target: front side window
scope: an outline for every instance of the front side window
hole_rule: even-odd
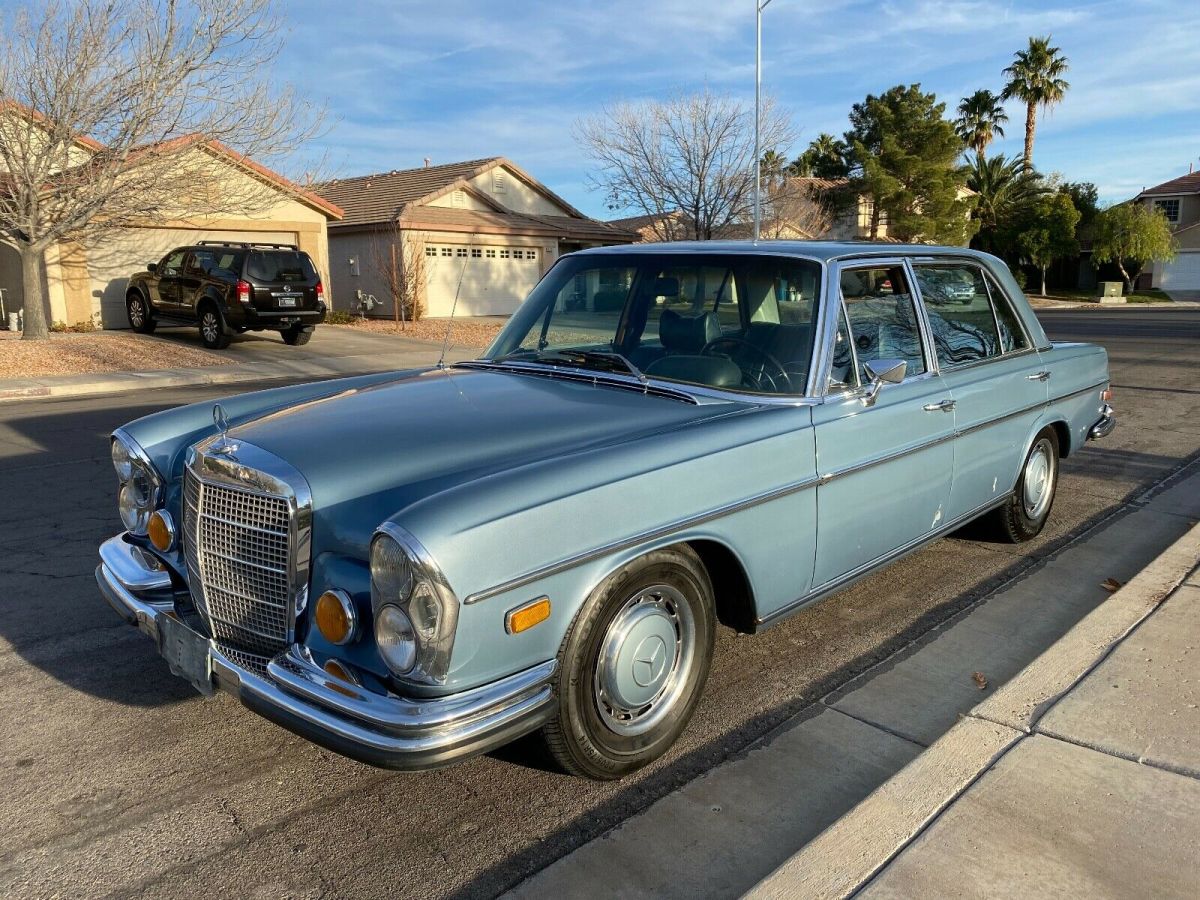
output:
[[[860,383],[867,384],[872,380],[866,371],[866,363],[883,359],[901,359],[907,363],[906,377],[924,373],[926,369],[921,338],[912,295],[909,289],[903,265],[884,265],[842,270],[840,277],[841,294],[857,366],[857,376]]]
[[[158,270],[160,275],[174,276],[179,274],[182,268],[184,259],[186,255],[186,250],[181,250],[174,251],[166,256],[159,265]]]
[[[649,378],[753,393],[803,395],[810,362],[820,280],[819,264],[794,258],[740,254],[628,253],[567,257],[553,267],[488,350],[488,360],[601,368],[629,374],[628,361]]]

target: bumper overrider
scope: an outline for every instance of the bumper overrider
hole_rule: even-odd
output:
[[[1103,438],[1112,433],[1116,426],[1116,420],[1113,409],[1109,404],[1104,404],[1101,409],[1101,417],[1090,429],[1088,435],[1088,440],[1093,440]]]
[[[297,643],[273,658],[262,675],[237,665],[210,640],[185,623],[176,606],[170,574],[154,556],[120,535],[102,544],[96,576],[99,588],[112,607],[128,622],[154,639],[176,674],[189,679],[201,693],[212,694],[218,688],[235,695],[246,707],[291,731],[333,751],[376,766],[404,770],[436,768],[495,748],[539,727],[554,714],[557,702],[549,685],[556,663],[551,661],[480,687],[440,698],[412,699],[372,691],[331,675],[318,666],[304,648]],[[180,663],[180,652],[163,645],[183,634],[187,645],[199,648],[200,659]]]

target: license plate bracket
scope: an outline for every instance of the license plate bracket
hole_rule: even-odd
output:
[[[211,659],[208,641],[181,621],[170,615],[160,615],[157,621],[160,653],[166,660],[172,673],[188,681],[203,695],[212,696],[215,692],[212,681]]]
[[[278,306],[282,308],[286,307],[293,308],[297,306],[298,297],[293,296],[281,296],[277,298]]]

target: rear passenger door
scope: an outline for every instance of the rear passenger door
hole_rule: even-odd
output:
[[[1047,371],[1008,299],[988,272],[974,261],[913,260],[915,281],[927,319],[940,373],[954,400],[952,415],[956,429],[954,479],[947,512],[949,518],[964,517],[998,501],[1013,489],[1029,433],[1047,401]]]
[[[951,395],[934,368],[921,326],[906,267],[900,259],[836,267],[833,276],[842,289],[829,311],[838,317],[825,399],[813,409],[819,477],[817,492],[818,520],[814,588],[827,586],[926,537],[945,521],[953,467],[953,416],[940,411]],[[866,402],[869,379],[865,371],[867,362],[898,358],[907,362],[907,373],[903,383],[882,385],[873,403]]]

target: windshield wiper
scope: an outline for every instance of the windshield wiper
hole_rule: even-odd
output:
[[[511,358],[523,358],[530,361],[551,363],[558,362],[565,362],[577,365],[600,364],[608,371],[615,371],[614,362],[644,385],[648,383],[646,375],[634,364],[623,355],[614,351],[586,350],[565,348],[561,349],[539,351],[528,356],[520,352],[501,357],[496,361],[506,361]]]

